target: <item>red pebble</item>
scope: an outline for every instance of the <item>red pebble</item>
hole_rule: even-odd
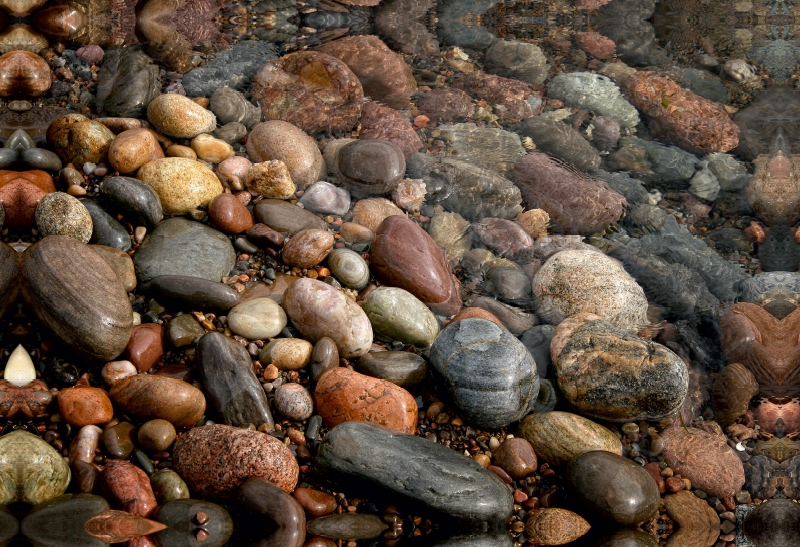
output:
[[[666,479],[666,489],[671,493],[675,493],[680,491],[685,488],[685,484],[682,479],[675,477],[670,477]]]
[[[120,502],[122,509],[135,515],[146,518],[153,514],[158,505],[151,487],[149,478],[144,471],[127,461],[121,460],[113,460],[107,463],[103,473],[104,479],[110,493]]]
[[[664,479],[660,476],[661,468],[657,462],[651,462],[644,466],[645,470],[649,473],[656,483],[660,494],[665,494],[665,483]]]
[[[515,503],[521,504],[527,501],[528,497],[526,493],[518,489],[514,491],[513,498]]]

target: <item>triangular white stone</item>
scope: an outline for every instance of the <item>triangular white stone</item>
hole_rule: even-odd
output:
[[[6,365],[4,375],[5,380],[18,387],[22,387],[36,379],[36,373],[32,359],[22,345],[18,345],[16,349],[11,354]]]

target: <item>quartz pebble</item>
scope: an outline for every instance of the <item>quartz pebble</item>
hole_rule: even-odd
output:
[[[283,161],[277,159],[254,163],[244,177],[244,181],[247,188],[251,193],[263,195],[264,197],[278,199],[288,199],[295,193],[296,187],[293,181],[286,165]]]

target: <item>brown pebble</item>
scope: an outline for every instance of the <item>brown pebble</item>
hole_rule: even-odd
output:
[[[147,372],[159,361],[164,354],[164,349],[163,340],[164,330],[161,325],[154,323],[147,323],[134,326],[132,330],[130,339],[126,348],[128,360],[141,372]]]
[[[335,497],[325,492],[308,488],[296,488],[292,495],[300,504],[308,516],[312,518],[318,518],[333,513],[338,505]]]
[[[288,265],[303,268],[312,268],[321,262],[331,252],[334,242],[334,238],[332,234],[326,230],[312,229],[307,229],[299,232],[286,243],[283,249],[283,261]]]
[[[197,159],[197,154],[191,147],[175,144],[173,144],[166,149],[166,156],[171,157],[178,157],[190,159]]]
[[[196,514],[195,519],[196,523],[201,525],[206,523],[209,519],[209,517],[207,513],[201,511]]]
[[[453,323],[462,319],[473,318],[479,318],[488,320],[493,322],[504,328],[506,328],[504,324],[493,314],[490,312],[478,307],[466,307],[455,315],[452,319],[444,324],[445,327],[452,323]]]
[[[505,471],[512,477],[516,479],[522,479],[534,473],[537,469],[538,463],[537,458],[532,446],[526,439],[515,437],[504,441],[493,453],[495,464]]]
[[[155,419],[144,423],[139,429],[137,435],[137,439],[141,448],[147,452],[152,453],[166,450],[176,438],[176,432],[174,426],[168,421],[161,419]]]
[[[512,484],[514,481],[512,477],[501,468],[493,465],[490,465],[487,469],[493,473],[504,482],[507,484]]]
[[[655,481],[658,488],[660,494],[665,494],[665,482],[661,474],[661,470],[658,462],[650,462],[644,466],[645,469]]]
[[[99,388],[79,386],[60,390],[58,397],[59,410],[64,420],[71,425],[79,427],[90,425],[103,424],[109,422],[113,416],[113,407],[106,391]]]
[[[236,234],[244,232],[253,227],[253,218],[251,213],[237,197],[231,194],[224,193],[215,197],[209,205],[208,210],[209,216],[212,222],[222,231],[229,234]]]
[[[682,479],[674,477],[670,477],[665,480],[666,486],[666,490],[671,493],[675,493],[683,490],[685,485]]]
[[[160,145],[152,133],[147,129],[139,128],[120,132],[114,139],[108,149],[108,159],[112,168],[120,173],[132,173],[149,161],[165,157]]]

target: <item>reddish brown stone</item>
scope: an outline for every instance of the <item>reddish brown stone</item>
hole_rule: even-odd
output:
[[[393,142],[399,146],[406,158],[419,151],[424,146],[408,118],[399,112],[374,101],[364,104],[361,120],[362,129],[359,135],[359,139],[380,139]]]
[[[318,518],[333,513],[338,504],[334,496],[325,492],[308,488],[297,488],[292,495],[300,504],[303,508],[307,516],[311,518]]]
[[[600,60],[606,60],[612,58],[616,53],[616,44],[608,38],[596,32],[578,32],[575,37],[575,44],[578,48]]]
[[[537,458],[532,446],[527,440],[517,437],[506,439],[493,453],[494,463],[505,471],[515,479],[522,479],[534,473],[538,466]]]
[[[331,428],[345,421],[368,421],[389,427],[405,433],[414,434],[417,423],[417,407],[413,396],[402,388],[388,381],[370,377],[341,366],[323,374],[316,387],[314,395],[316,410],[322,418],[325,426]]]
[[[358,123],[363,99],[362,84],[345,63],[332,56],[312,51],[302,51],[289,54],[274,60],[263,67],[254,77],[252,93],[262,108],[263,118],[267,120],[282,120],[292,124],[309,133],[351,129]]]
[[[121,132],[114,139],[108,149],[108,159],[112,168],[121,173],[132,173],[149,161],[165,157],[162,148],[153,134],[149,129],[139,128]]]
[[[199,496],[223,500],[229,499],[244,482],[253,477],[265,478],[288,493],[296,486],[299,471],[298,464],[291,452],[281,441],[264,433],[223,425],[214,425],[194,428],[177,439],[173,453],[174,469]]]
[[[454,87],[462,89],[472,97],[480,100],[484,100],[491,105],[501,105],[507,108],[504,112],[495,109],[496,114],[502,119],[509,122],[515,122],[536,115],[541,108],[544,91],[543,86],[535,86],[516,80],[488,74],[481,71],[476,71],[460,76],[454,83]]]
[[[2,170],[0,174],[0,202],[3,206],[5,214],[4,225],[13,228],[26,228],[35,226],[35,211],[41,199],[46,195],[56,191],[52,177],[46,172],[37,170],[22,172],[8,171]]]
[[[383,102],[391,101],[400,103],[407,102],[411,94],[416,91],[417,87],[411,68],[400,55],[394,52],[376,35],[363,36],[344,37],[320,46],[319,51],[337,58],[344,62],[357,76],[363,87],[364,95]]]
[[[163,342],[164,330],[161,325],[154,323],[135,325],[132,330],[130,339],[126,348],[128,360],[141,372],[147,372],[159,361],[164,354],[164,347]]]
[[[87,425],[103,424],[109,422],[113,416],[113,407],[105,390],[91,387],[75,387],[63,389],[59,392],[58,399],[59,411],[66,422],[73,426],[81,427]]]
[[[333,248],[334,238],[332,234],[326,230],[312,229],[307,229],[299,232],[286,243],[283,249],[282,256],[284,263],[288,265],[303,268],[311,268],[317,265],[324,260]]]
[[[188,383],[165,376],[155,375],[139,374],[127,377],[114,384],[110,392],[112,400],[125,412],[142,421],[160,418],[169,421],[177,428],[192,427],[203,415],[206,408],[205,397],[201,391]]]
[[[493,322],[504,328],[505,326],[495,315],[488,311],[478,307],[466,307],[456,314],[451,320],[444,324],[445,327],[450,324],[462,319],[475,318],[485,319]]]
[[[731,119],[722,105],[699,96],[689,90],[681,88],[677,83],[652,71],[638,71],[627,78],[621,87],[625,97],[649,119],[649,127],[653,134],[673,143],[695,154],[703,154],[715,152],[726,152],[738,146],[739,128]]]
[[[665,482],[661,475],[661,470],[660,466],[658,462],[650,462],[644,466],[645,469],[655,481],[658,488],[660,494],[665,494]]]
[[[283,247],[285,240],[284,235],[261,223],[259,223],[254,225],[246,231],[247,239],[259,247],[271,247],[276,249],[280,249]]]
[[[223,193],[215,197],[209,205],[208,210],[209,216],[212,222],[222,231],[229,234],[236,234],[244,232],[253,227],[253,218],[251,213],[240,200],[232,194]]]
[[[45,94],[51,86],[51,76],[50,67],[44,59],[35,53],[19,49],[0,56],[0,97],[12,97],[20,95],[30,97],[38,97]]]
[[[97,514],[86,522],[85,527],[86,531],[95,538],[105,543],[118,543],[142,536],[156,533],[167,528],[166,525],[134,515],[125,511],[112,510],[110,509]]]
[[[462,307],[459,281],[450,273],[445,253],[424,230],[411,220],[402,216],[390,216],[382,222],[375,235],[370,259],[373,270],[386,284],[402,288],[410,292],[431,308],[437,314],[447,316],[457,313]]]
[[[685,488],[685,484],[682,479],[675,477],[670,477],[666,479],[666,490],[672,493],[679,492]],[[664,493],[660,489],[660,493]]]
[[[465,121],[473,116],[475,109],[473,100],[467,93],[460,89],[452,88],[445,88],[441,89],[436,89],[422,93],[417,100],[417,106],[420,113],[426,116],[433,122],[442,122]]]
[[[118,500],[124,510],[137,516],[146,518],[153,514],[158,505],[148,477],[144,471],[127,461],[123,460],[112,460],[107,463],[103,472],[104,481],[111,495]]]

